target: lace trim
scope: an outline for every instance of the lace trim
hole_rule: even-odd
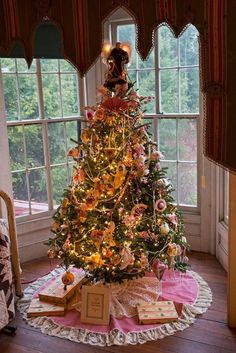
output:
[[[197,273],[190,271],[191,274],[198,284],[198,293],[197,298],[194,304],[186,304],[183,306],[182,315],[177,322],[167,323],[151,329],[145,329],[141,332],[130,332],[126,334],[118,329],[114,329],[107,333],[98,333],[92,332],[86,329],[61,326],[55,323],[48,317],[27,318],[26,313],[32,297],[35,291],[54,276],[60,274],[61,270],[57,269],[46,276],[39,279],[24,290],[24,297],[18,300],[17,306],[24,319],[33,327],[40,328],[41,332],[50,335],[68,339],[76,342],[99,346],[103,346],[120,345],[144,343],[150,341],[160,339],[173,334],[178,331],[182,331],[191,325],[195,320],[196,316],[207,311],[212,301],[212,292],[208,285]]]

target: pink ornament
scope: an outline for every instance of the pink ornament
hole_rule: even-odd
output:
[[[167,205],[165,200],[164,199],[160,199],[156,201],[155,206],[155,207],[158,212],[162,212],[166,209]]]

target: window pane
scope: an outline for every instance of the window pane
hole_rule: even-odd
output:
[[[66,152],[64,136],[64,123],[50,123],[48,126],[49,149],[50,157],[50,165],[65,162],[66,158]]]
[[[68,183],[67,174],[67,168],[62,166],[58,167],[52,167],[51,170],[52,183],[53,199],[53,204],[55,208],[60,202],[63,196],[63,190],[67,187]]]
[[[79,107],[78,97],[77,76],[74,74],[62,74],[61,77],[62,100],[63,108],[63,116],[69,116],[78,115],[78,105]]]
[[[138,72],[139,91],[139,95],[146,97],[150,96],[155,97],[155,73],[156,72],[153,70],[148,71]],[[149,102],[144,108],[146,111],[146,113],[154,113],[156,109],[155,108],[155,101],[154,99]]]
[[[10,157],[11,171],[20,170],[24,170],[25,168],[24,146],[23,137],[23,130],[21,126],[9,126],[8,129],[8,137],[9,147]]]
[[[23,74],[19,74],[18,78],[19,80],[19,87],[20,107],[20,111],[21,119],[33,119],[38,118],[39,114],[38,105],[37,82],[37,80],[36,75],[32,74],[31,75]]]
[[[180,107],[182,113],[198,113],[199,111],[199,69],[197,68],[194,68],[190,69],[180,69]]]
[[[58,72],[58,60],[56,59],[42,59],[40,60],[41,64],[41,71],[44,72]]]
[[[6,117],[7,121],[18,120],[19,118],[18,105],[17,88],[16,77],[12,75],[3,74],[3,85],[4,91],[5,109]]]
[[[19,172],[15,173],[12,173],[13,196],[14,200],[14,204],[15,214],[16,216],[27,215],[29,214],[29,206],[27,188],[26,177],[26,173],[24,172]]]
[[[168,168],[166,174],[167,177],[171,183],[174,190],[172,193],[173,198],[176,200],[176,204],[177,202],[177,163],[171,162],[162,161],[161,164],[162,168],[165,167],[167,167]]]
[[[15,59],[7,58],[2,58],[0,59],[1,65],[1,69],[2,73],[15,72],[16,72],[16,70]]]
[[[137,87],[137,84],[136,71],[129,71],[128,69],[128,80],[132,82],[134,84],[134,88]]]
[[[66,60],[62,59],[59,60],[60,68],[60,72],[76,72],[76,70],[70,62]]]
[[[154,51],[153,48],[149,55],[147,59],[148,60],[141,60],[141,59],[138,55],[138,68],[153,68],[155,67],[154,56]]]
[[[21,73],[22,72],[26,73],[30,72],[30,73],[32,72],[36,73],[36,62],[34,59],[30,67],[29,69],[27,63],[25,59],[17,59],[17,71]]]
[[[199,34],[196,28],[192,25],[190,25],[179,38],[180,52],[180,64],[181,66],[194,65],[198,65],[199,63]]]
[[[177,40],[173,35],[169,28],[167,26],[163,26],[158,29],[158,39],[159,57],[160,67],[174,67],[178,66],[178,57],[177,44]]]
[[[55,117],[59,117],[62,115],[61,110],[60,104],[59,83],[58,76],[53,74],[43,74],[42,76],[43,88],[44,105],[45,117],[48,118]]]
[[[197,165],[194,163],[179,163],[178,167],[179,169],[179,180],[178,184],[179,196],[179,204],[193,206],[197,206]]]
[[[173,69],[174,70],[161,70],[160,73],[160,82],[161,80],[160,87],[161,85],[160,100],[161,112],[166,113],[178,113],[178,71]]]
[[[37,213],[42,211],[46,211],[48,210],[47,199],[46,176],[45,169],[39,169],[35,170],[31,170],[29,174],[30,195],[31,196],[32,208],[32,213]]]
[[[135,39],[135,25],[133,24],[129,24],[131,25],[119,25],[117,28],[117,40],[122,43],[125,42],[130,44],[132,49],[131,55],[130,62],[128,65],[128,68],[136,68],[136,58]]]
[[[31,168],[41,166],[45,165],[44,164],[44,154],[43,143],[42,130],[42,126],[36,125],[27,125],[29,126],[25,126],[24,130],[25,134],[26,148],[27,159],[28,167]]]
[[[149,129],[148,127],[147,131],[149,135],[152,140],[154,139],[154,123],[153,119],[143,119],[143,124],[147,124],[148,123],[149,125]]]
[[[177,160],[177,156],[176,135],[176,119],[159,119],[158,122],[158,146],[160,150],[164,155],[164,159],[167,160]]]
[[[71,121],[66,123],[67,139],[67,148],[68,150],[76,146],[74,142],[70,140],[73,139],[74,141],[78,141],[78,135],[80,135],[81,127],[81,123],[78,121]]]
[[[179,160],[190,161],[197,161],[197,120],[195,119],[179,119],[178,122],[178,144]]]

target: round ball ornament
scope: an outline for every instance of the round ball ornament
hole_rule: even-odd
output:
[[[65,286],[70,285],[73,283],[75,278],[73,273],[69,271],[66,271],[62,276],[61,281],[62,279],[62,282]]]

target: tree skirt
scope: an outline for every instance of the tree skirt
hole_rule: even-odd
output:
[[[30,325],[40,329],[43,333],[78,342],[101,346],[120,345],[144,343],[148,341],[156,340],[183,330],[195,321],[196,315],[204,313],[210,305],[212,300],[212,293],[207,283],[196,273],[192,271],[182,274],[170,271],[165,271],[162,281],[162,293],[158,300],[172,300],[183,305],[181,317],[177,321],[166,324],[159,324],[145,325],[139,324],[137,316],[133,316],[132,303],[134,306],[134,299],[131,304],[131,310],[124,311],[126,316],[121,317],[119,309],[117,313],[117,295],[115,296],[114,305],[109,326],[84,324],[80,322],[80,314],[78,310],[71,310],[66,312],[65,316],[61,317],[45,317],[27,318],[27,310],[33,297],[37,297],[37,293],[51,281],[56,276],[62,273],[63,269],[56,269],[49,274],[40,278],[25,289],[23,298],[18,301],[17,306],[23,317]],[[152,276],[136,280],[135,286],[132,280],[127,286],[129,288],[121,293],[133,291],[134,295],[139,295],[139,290],[136,290],[146,284],[145,296],[144,301],[149,298],[153,298],[153,288],[156,288],[156,283]],[[148,287],[147,283],[151,284]]]

